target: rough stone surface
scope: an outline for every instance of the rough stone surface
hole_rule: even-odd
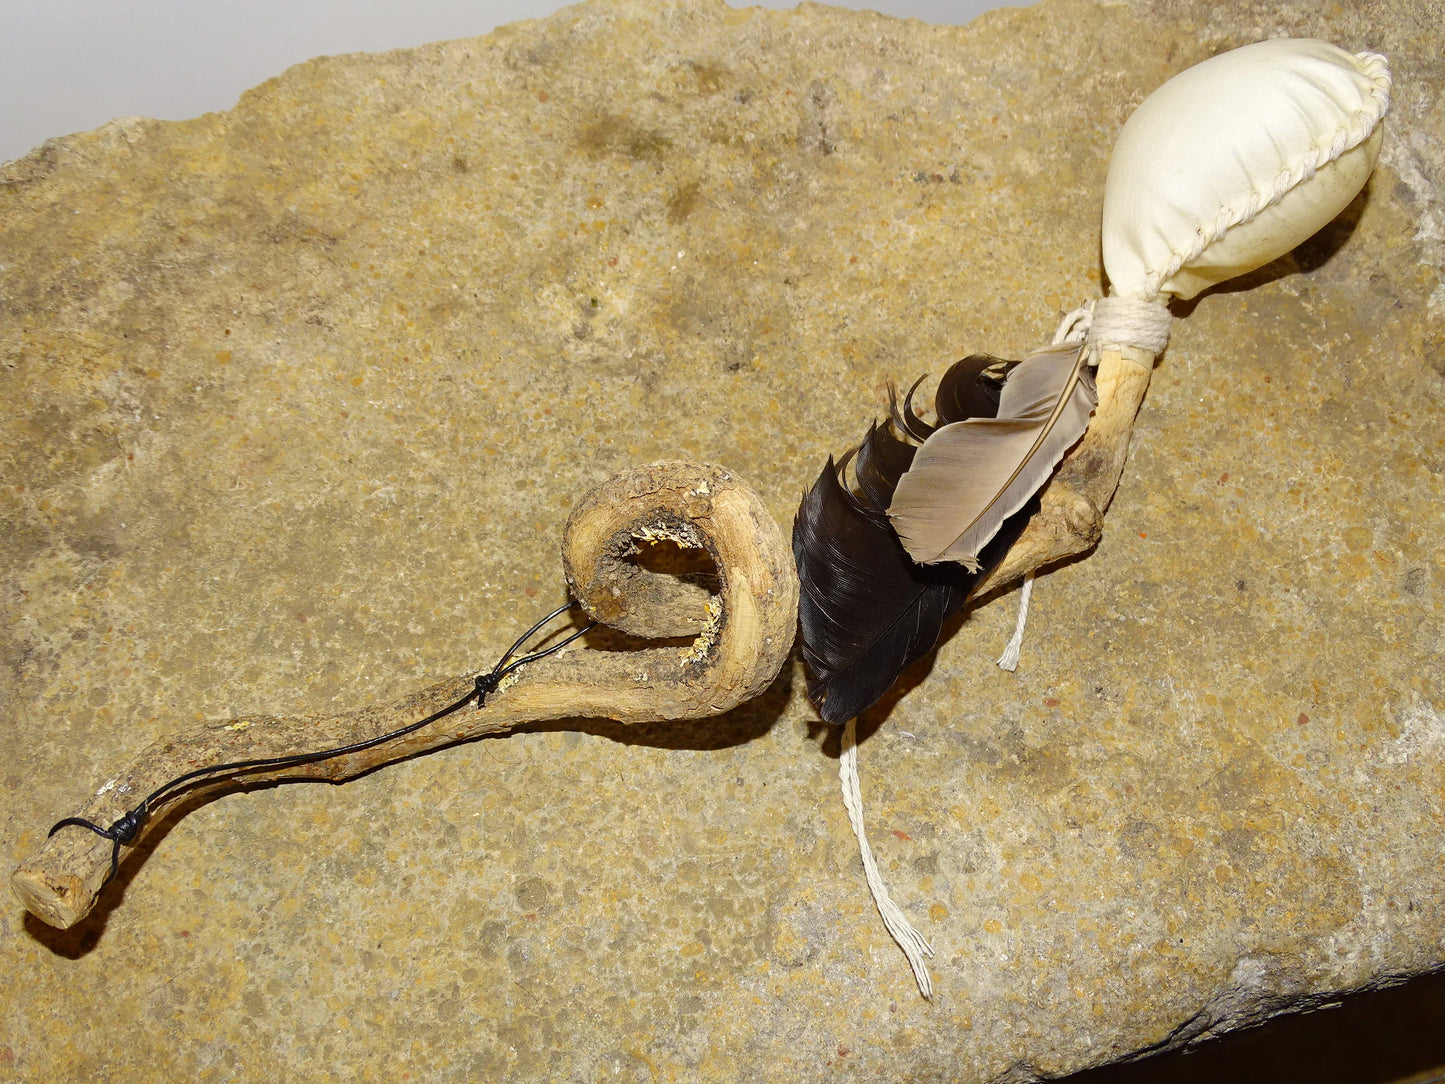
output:
[[[4,567],[0,833],[13,860],[149,741],[204,718],[348,707],[481,665],[563,595],[555,542],[571,502],[616,468],[670,456],[722,461],[752,480],[782,522],[820,466],[883,409],[885,387],[977,349],[1014,355],[1049,335],[1058,312],[1099,293],[1098,218],[1110,141],[1132,106],[1168,75],[1223,48],[1288,33],[1389,53],[1398,83],[1382,163],[1364,198],[1302,251],[1181,309],[1099,551],[1040,581],[1022,667],[1012,676],[990,666],[1013,620],[1007,599],[983,606],[864,728],[861,764],[873,840],[896,896],[936,947],[937,1001],[924,1004],[869,902],[835,781],[837,739],[814,721],[796,665],[755,705],[710,722],[633,731],[585,720],[439,752],[338,787],[293,784],[186,809],[83,925],[63,934],[0,908],[0,1075],[26,1079],[591,1080],[1028,1079],[1195,1037],[1445,963],[1445,424],[1442,29],[1436,4],[1060,0],[947,29],[810,5],[782,14],[689,1],[601,0],[480,39],[306,63],[253,90],[231,111],[177,124],[134,119],[49,143],[0,173],[0,557]]]

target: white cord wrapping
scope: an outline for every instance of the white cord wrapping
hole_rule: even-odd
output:
[[[1168,342],[1172,317],[1165,303],[1118,296],[1110,296],[1097,300],[1093,305],[1091,325],[1088,331],[1088,340],[1096,363],[1098,352],[1105,347],[1134,347],[1155,356],[1163,352]]]
[[[1090,364],[1098,364],[1100,350],[1108,346],[1137,348],[1156,356],[1162,353],[1168,343],[1172,316],[1163,301],[1143,301],[1130,297],[1110,296],[1093,301],[1086,302],[1063,317],[1054,335],[1053,344],[1088,341],[1091,352]]]
[[[1071,341],[1082,343],[1088,339],[1092,324],[1095,302],[1087,301],[1064,316],[1057,328],[1052,341],[1055,345]]]
[[[867,840],[863,820],[862,799],[857,766],[856,720],[850,719],[844,727],[839,772],[844,802],[859,846],[868,886],[887,930],[903,951],[912,969],[921,995],[926,999],[932,999],[933,989],[925,958],[934,956],[933,948],[911,924],[889,895]]]

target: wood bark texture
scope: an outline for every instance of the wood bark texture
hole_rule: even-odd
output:
[[[764,691],[778,673],[793,645],[799,588],[788,543],[755,493],[733,473],[720,467],[683,462],[665,462],[624,471],[583,498],[568,521],[562,550],[568,581],[582,607],[598,621],[646,638],[693,636],[692,642],[617,652],[576,648],[527,664],[503,683],[480,710],[471,705],[403,738],[333,759],[299,766],[256,770],[202,782],[184,794],[216,795],[245,784],[288,779],[344,780],[386,763],[470,738],[499,733],[525,722],[582,717],[637,723],[699,718],[724,712]],[[476,673],[443,680],[388,705],[342,713],[289,717],[255,716],[203,726],[160,739],[72,814],[107,827],[158,787],[186,772],[218,763],[285,756],[354,744],[425,718],[464,697],[475,687]],[[68,928],[89,913],[111,869],[112,842],[84,828],[68,825],[52,836],[12,874],[12,888],[28,910],[53,927]],[[706,551],[717,571],[717,596],[633,560],[640,545],[660,540]],[[151,817],[133,844],[165,818]]]
[[[1096,545],[1101,537],[1104,516],[1117,488],[1127,455],[1132,427],[1150,380],[1154,355],[1135,347],[1106,347],[1102,350],[1096,377],[1098,404],[1085,434],[1061,463],[1041,494],[1041,508],[1003,560],[975,589],[974,598],[991,594],[1028,574],[1084,553]]]

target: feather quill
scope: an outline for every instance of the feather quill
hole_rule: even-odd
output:
[[[836,462],[831,458],[802,501],[794,523],[793,546],[802,588],[799,613],[803,653],[809,668],[808,691],[823,720],[839,724],[863,712],[887,692],[903,669],[933,649],[946,621],[962,608],[981,575],[951,564],[922,567],[906,554],[886,513],[900,479],[912,464],[918,448],[874,423],[859,446]],[[940,382],[934,405],[940,423],[945,425],[997,411],[1004,374],[1017,363],[977,354],[954,365]],[[893,424],[899,431],[923,442],[936,430],[912,411],[913,385],[900,408],[890,388]],[[1028,507],[1012,517],[980,556],[986,568],[1001,560],[1034,510]],[[857,492],[846,484],[850,464]]]
[[[1049,346],[1034,352],[1009,373],[997,406],[997,417],[977,416],[939,426],[928,436],[897,485],[887,512],[908,554],[919,563],[957,562],[972,572],[982,569],[981,553],[1003,524],[1037,493],[1068,449],[1082,436],[1097,401],[1093,378],[1085,365],[1085,348],[1076,342]]]

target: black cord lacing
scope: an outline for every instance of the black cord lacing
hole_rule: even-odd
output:
[[[513,659],[522,646],[547,624],[571,608],[570,602],[558,608],[536,623],[505,652],[491,671],[477,676],[473,689],[460,699],[419,721],[382,735],[343,746],[317,752],[231,762],[193,770],[171,780],[156,789],[133,809],[128,811],[106,828],[80,817],[67,817],[57,822],[48,832],[49,837],[65,826],[82,827],[114,842],[110,870],[101,888],[117,875],[120,847],[133,842],[156,805],[173,797],[186,785],[203,777],[219,773],[269,767],[284,767],[313,763],[364,750],[413,733],[459,710],[475,698],[479,710],[484,707],[488,696],[495,692],[504,678],[521,666],[556,653],[594,627],[595,622],[589,622],[550,647]]]

